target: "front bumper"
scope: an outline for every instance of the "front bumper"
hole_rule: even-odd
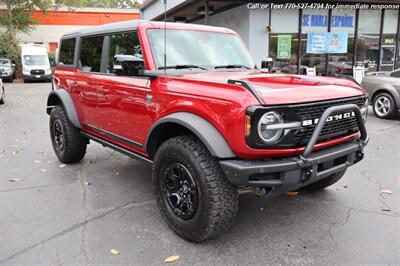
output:
[[[5,79],[9,79],[13,77],[13,73],[11,72],[12,73],[7,73],[4,72],[0,73],[0,78]]]
[[[240,186],[248,186],[269,188],[269,194],[280,194],[289,191],[295,190],[329,176],[335,173],[346,169],[350,166],[360,161],[364,157],[363,148],[368,144],[368,137],[361,112],[358,106],[349,103],[348,105],[336,106],[326,109],[322,115],[303,153],[297,157],[278,159],[269,159],[253,161],[237,160],[221,160],[220,164],[223,171],[230,183]],[[342,111],[348,111],[350,110],[354,111],[357,119],[358,125],[361,135],[360,139],[316,152],[312,151],[325,124],[327,119],[331,114]]]
[[[37,80],[51,80],[52,76],[52,74],[33,75],[31,74],[23,74],[23,78],[26,80],[32,81]]]

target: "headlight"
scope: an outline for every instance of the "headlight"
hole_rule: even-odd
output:
[[[274,128],[273,125],[282,124],[283,122],[281,115],[276,112],[272,111],[265,113],[261,118],[258,124],[258,133],[261,139],[266,143],[271,144],[279,140],[283,133],[283,129],[281,128]]]
[[[25,73],[29,72],[29,69],[25,68],[24,66],[23,69],[24,74]]]

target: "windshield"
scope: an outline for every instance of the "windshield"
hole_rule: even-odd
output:
[[[0,59],[0,65],[9,66],[11,66],[11,63],[9,59]]]
[[[38,65],[49,65],[49,61],[47,56],[45,55],[26,55],[22,58],[24,58],[24,64],[27,65],[33,65],[31,66]]]
[[[236,35],[221,33],[183,30],[167,30],[167,66],[186,65],[198,66],[203,68],[212,69],[223,66],[233,65],[242,66],[245,68],[254,68],[254,64],[247,50],[240,39]],[[157,69],[161,69],[164,65],[164,29],[152,29],[147,32]]]

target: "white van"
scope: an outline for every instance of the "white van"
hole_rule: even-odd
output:
[[[21,45],[21,57],[24,82],[36,80],[47,81],[51,81],[52,74],[51,67],[48,56],[47,50],[44,46],[40,45],[32,44],[27,45]]]

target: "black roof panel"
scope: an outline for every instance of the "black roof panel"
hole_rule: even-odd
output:
[[[86,36],[104,34],[114,32],[119,32],[136,30],[137,29],[137,25],[141,22],[147,22],[143,20],[128,20],[130,21],[117,22],[91,27],[77,31],[70,32],[66,33],[61,37],[64,38],[80,36]]]

